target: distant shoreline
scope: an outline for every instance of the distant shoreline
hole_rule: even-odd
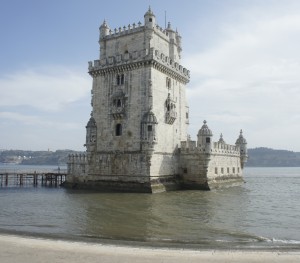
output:
[[[62,165],[67,163],[69,154],[82,154],[83,152],[76,151],[70,150],[58,150],[54,152],[50,151],[36,151],[14,150],[2,150],[0,153],[0,164],[5,164],[38,165]],[[300,167],[300,152],[296,152],[284,150],[276,150],[264,147],[257,148],[252,148],[248,149],[248,161],[244,167]]]

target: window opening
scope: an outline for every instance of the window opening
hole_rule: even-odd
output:
[[[117,124],[116,127],[116,136],[121,136],[122,134],[122,124]]]
[[[122,104],[120,99],[118,99],[117,102],[117,107],[121,107],[122,105],[120,104]]]

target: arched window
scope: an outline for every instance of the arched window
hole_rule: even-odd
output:
[[[120,85],[120,77],[121,76],[117,75],[117,85]]]
[[[116,127],[116,136],[121,136],[122,134],[122,124],[117,124]]]

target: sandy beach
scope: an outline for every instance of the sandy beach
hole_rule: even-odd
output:
[[[166,263],[171,262],[232,262],[300,262],[300,251],[281,252],[279,251],[230,251],[206,250],[202,251],[190,250],[153,248],[121,246],[121,245],[93,244],[81,242],[75,242],[56,240],[41,239],[8,235],[0,235],[0,263],[42,263],[64,263],[68,262],[77,263],[85,263],[104,262],[115,263],[120,262],[124,263],[129,262],[162,262]]]

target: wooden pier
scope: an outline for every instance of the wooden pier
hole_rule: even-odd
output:
[[[44,173],[34,172],[28,173],[8,172],[2,173],[4,172],[0,173],[0,187],[5,187],[26,186],[32,186],[36,187],[40,185],[41,186],[54,186],[56,187],[60,185],[65,181],[67,173],[54,173],[50,172]]]

